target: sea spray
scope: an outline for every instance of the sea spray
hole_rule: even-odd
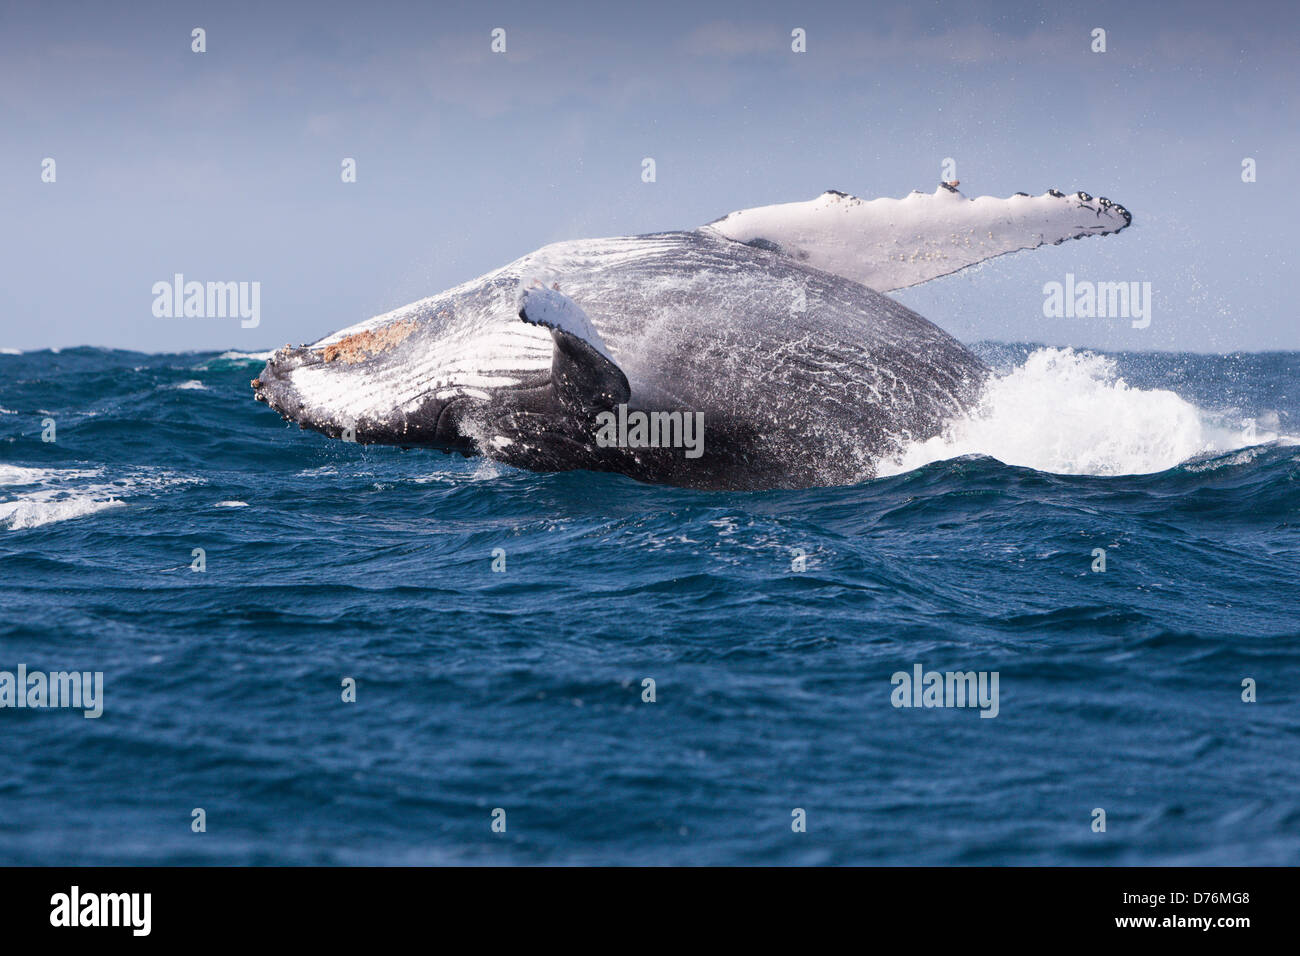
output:
[[[1276,440],[1278,435],[1259,428],[1253,420],[1243,420],[1238,431],[1217,425],[1208,413],[1170,390],[1134,388],[1119,375],[1112,357],[1066,348],[1038,348],[1010,372],[993,376],[976,407],[967,415],[951,422],[942,435],[906,445],[899,456],[880,463],[880,476],[902,473],[932,462],[973,454],[988,455],[1005,463],[1060,474],[1116,475],[1152,473],[1165,470],[1198,455]]]

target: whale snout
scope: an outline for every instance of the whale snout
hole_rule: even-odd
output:
[[[306,427],[303,417],[307,412],[306,404],[293,381],[293,371],[314,360],[321,361],[308,348],[295,348],[287,344],[274,352],[261,372],[250,382],[256,400],[264,403],[287,419],[296,421]]]
[[[332,438],[356,441],[356,423],[343,414],[322,405],[305,394],[295,379],[295,372],[304,367],[319,364],[322,360],[319,354],[306,347],[286,346],[274,352],[260,373],[250,382],[256,400],[265,404],[278,413],[284,420],[298,424],[300,428],[318,431]]]
[[[367,444],[375,443],[438,447],[450,451],[461,451],[468,445],[458,429],[458,402],[427,391],[414,402],[399,406],[386,403],[382,414],[358,409],[353,402],[380,384],[363,364],[342,361],[327,348],[286,346],[274,352],[263,369],[250,383],[256,400],[264,403],[288,421],[332,438]]]

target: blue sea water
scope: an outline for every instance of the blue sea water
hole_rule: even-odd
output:
[[[250,396],[257,358],[233,353],[155,355],[87,349],[0,356],[0,669],[103,671],[103,712],[0,708],[0,864],[68,864],[1294,864],[1300,861],[1300,454],[1300,354],[1095,356],[1018,346],[980,346],[1004,378],[989,413],[943,447],[919,449],[891,475],[848,487],[738,494],[651,487],[614,475],[525,473],[431,452],[341,444],[287,425]],[[923,670],[997,672],[999,710],[893,707],[893,673]],[[343,702],[343,679],[355,679],[356,702]],[[192,831],[194,809],[205,810],[206,832]],[[494,809],[505,810],[506,832],[492,831]],[[806,833],[791,828],[795,809],[806,811]],[[1242,701],[1244,680],[1255,681],[1257,702]]]

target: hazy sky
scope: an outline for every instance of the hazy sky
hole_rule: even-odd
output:
[[[1126,233],[1009,256],[898,296],[957,337],[1100,346],[1218,351],[1300,348],[1294,285],[1300,194],[1290,172],[1300,156],[1296,66],[1300,21],[1296,3],[766,3],[563,3],[222,3],[0,3],[0,349],[98,344],[147,350],[260,349],[308,340],[471,278],[552,240],[693,227],[740,207],[810,198],[831,187],[869,198],[934,190],[944,158],[953,157],[966,195],[1085,190],[1126,204],[1136,221]],[[1044,319],[1042,285],[1072,272],[1081,279],[1152,282],[1152,325],[1136,331],[1126,319]],[[178,272],[193,280],[261,282],[261,326],[244,330],[235,318],[154,318],[152,286]],[[343,158],[356,158],[357,183],[340,182]],[[507,53],[491,53],[491,30],[505,28]],[[1242,183],[1242,158],[1256,159],[1258,182]],[[806,29],[807,53],[791,52],[791,30]],[[1089,51],[1095,27],[1106,29],[1107,53]],[[641,182],[642,158],[656,159],[657,182]],[[191,52],[193,28],[205,28],[207,52]],[[41,182],[44,158],[56,160],[56,182]]]

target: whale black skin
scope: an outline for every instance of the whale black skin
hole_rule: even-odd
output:
[[[331,340],[276,352],[253,383],[257,398],[302,427],[364,443],[437,448],[541,472],[577,469],[622,473],[640,481],[706,489],[763,489],[845,484],[875,477],[877,464],[910,442],[936,436],[953,417],[971,408],[990,372],[987,367],[951,336],[909,308],[857,282],[810,267],[758,243],[733,241],[704,229],[553,244],[470,283],[371,321],[372,332],[393,334],[394,343],[356,349],[350,360],[328,359]],[[703,455],[689,459],[682,448],[602,448],[596,443],[597,414],[619,404],[618,388],[586,390],[557,380],[557,356],[565,336],[520,319],[519,290],[539,276],[584,310],[627,382],[627,410],[704,413]],[[613,376],[598,355],[579,372]],[[501,349],[474,346],[489,339],[506,343]]]

